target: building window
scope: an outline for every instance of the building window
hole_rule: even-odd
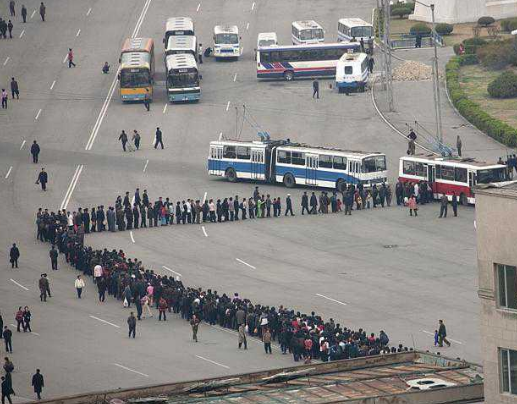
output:
[[[496,264],[497,287],[498,303],[499,307],[513,310],[517,310],[517,274],[516,267],[506,265]]]
[[[502,392],[513,394],[517,394],[517,351],[508,349],[499,348],[499,364],[500,372],[501,388]]]

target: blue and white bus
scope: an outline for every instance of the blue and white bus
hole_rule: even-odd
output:
[[[325,43],[321,44],[284,46],[276,46],[264,47],[257,49],[257,78],[264,79],[284,79],[288,81],[303,77],[317,77],[324,76],[331,77],[335,76],[337,63],[343,54],[351,52],[360,52],[360,47],[359,43]]]
[[[368,81],[369,75],[369,64],[368,55],[364,53],[355,53],[353,54],[346,54],[342,56],[338,62],[336,69],[336,86],[339,92],[348,92],[356,90],[364,91]]]
[[[322,187],[336,189],[342,192],[348,184],[356,185],[360,183],[366,188],[376,184],[387,182],[388,175],[385,155],[377,152],[363,152],[312,146],[284,141],[252,141],[222,140],[211,142],[208,160],[208,173],[215,176],[224,177],[233,182],[244,179],[274,183],[282,183],[289,188],[299,185]]]

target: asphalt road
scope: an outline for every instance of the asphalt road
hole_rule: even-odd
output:
[[[16,18],[13,40],[0,40],[0,83],[7,85],[13,75],[20,83],[21,97],[0,113],[0,261],[0,309],[8,325],[19,305],[32,307],[34,335],[14,335],[15,388],[20,400],[31,397],[30,376],[38,366],[46,378],[45,397],[78,392],[207,377],[292,364],[291,359],[277,354],[266,358],[259,343],[252,343],[248,353],[236,350],[237,336],[203,325],[200,344],[191,344],[188,325],[177,318],[165,324],[146,319],[140,326],[136,341],[126,339],[124,323],[129,311],[115,302],[98,305],[90,283],[81,302],[76,299],[73,287],[75,273],[63,264],[58,272],[51,273],[47,245],[36,242],[34,222],[37,207],[70,209],[113,204],[117,194],[147,188],[152,199],[161,196],[177,199],[252,195],[252,183],[231,184],[206,175],[206,161],[209,141],[220,137],[256,139],[257,128],[245,123],[240,130],[243,105],[260,126],[274,137],[320,145],[386,152],[392,179],[396,178],[397,161],[407,144],[377,117],[368,93],[346,97],[330,90],[323,80],[320,100],[313,100],[311,81],[257,82],[255,74],[253,51],[258,32],[277,31],[281,43],[290,43],[290,22],[311,17],[325,26],[327,38],[335,39],[337,19],[342,16],[358,16],[369,21],[374,1],[230,0],[191,1],[169,0],[92,0],[80,1],[54,0],[47,4],[47,22],[41,23],[37,12],[24,25]],[[298,206],[302,189],[293,190],[297,217],[214,225],[140,230],[130,233],[89,235],[85,242],[96,247],[120,248],[160,273],[181,275],[185,283],[232,293],[236,292],[258,302],[314,311],[348,325],[378,332],[384,328],[393,342],[430,350],[438,317],[444,319],[454,344],[443,353],[479,361],[478,315],[474,215],[472,207],[460,210],[460,218],[437,220],[437,206],[422,208],[419,218],[409,218],[407,210],[393,208],[356,213],[352,216],[300,217]],[[205,47],[210,45],[214,24],[238,24],[245,54],[237,62],[217,62],[209,57],[202,66],[202,100],[195,105],[167,105],[164,91],[162,34],[167,16],[191,16],[195,20],[198,37]],[[132,35],[155,38],[158,74],[157,95],[148,113],[141,104],[121,104],[116,89],[110,93],[122,41]],[[123,128],[129,133],[138,128],[142,136],[142,151],[123,154],[117,137]],[[49,272],[55,296],[45,305],[38,303],[37,281],[41,272]],[[17,241],[22,253],[20,270],[12,271],[8,265],[8,247]],[[49,191],[44,194],[34,182],[41,167],[50,173]],[[32,165],[28,149],[35,138],[41,146],[40,165]],[[152,148],[155,127],[163,128],[165,151]],[[280,186],[260,186],[265,193],[285,198],[288,191]],[[74,48],[76,68],[69,69],[63,62],[69,47]],[[112,73],[104,76],[100,69],[106,60],[112,65]],[[30,17],[40,2],[25,0]],[[7,0],[0,4],[0,16],[7,16]]]

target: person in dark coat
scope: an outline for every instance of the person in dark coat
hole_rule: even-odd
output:
[[[311,208],[310,213],[313,214],[317,214],[318,199],[317,198],[314,192],[312,192],[310,199],[310,204]]]
[[[8,380],[10,380],[10,374],[9,374],[4,377],[3,375],[1,378],[1,391],[2,403],[6,403],[5,402],[6,397],[10,404],[12,404],[12,401],[10,395],[15,394],[13,389],[12,388],[12,383]]]
[[[37,396],[38,400],[41,400],[41,395],[42,389],[44,386],[44,380],[43,376],[40,372],[40,369],[36,369],[36,373],[32,376],[32,385]]]
[[[41,171],[38,175],[38,177],[36,183],[37,184],[41,184],[41,187],[43,191],[46,191],[46,185],[48,182],[48,175],[44,168],[43,167]]]
[[[23,23],[26,23],[27,13],[27,9],[24,4],[23,6],[22,4],[21,13],[23,21]]]
[[[14,242],[10,250],[10,261],[12,265],[12,268],[18,268],[18,260],[20,256],[20,252],[17,246],[16,245]]]
[[[51,266],[52,270],[57,270],[58,268],[58,256],[59,254],[55,247],[55,245],[52,245],[52,247],[50,251],[49,250],[49,254],[51,262]]]
[[[138,206],[136,202],[135,201],[132,212],[133,216],[133,225],[135,229],[138,229],[139,225],[139,221],[140,215]]]
[[[451,203],[453,211],[454,217],[457,217],[458,203],[458,198],[454,191],[453,193]]]
[[[19,99],[19,88],[18,83],[13,76],[12,79],[10,83],[12,99],[14,99],[16,95],[16,100],[17,99]]]
[[[116,230],[115,226],[116,224],[116,215],[114,211],[113,207],[110,206],[107,212],[107,214],[108,230],[111,232],[115,232]]]
[[[308,192],[304,192],[302,196],[301,205],[302,209],[301,214],[304,215],[304,211],[307,211],[307,214],[310,214],[308,207],[309,205],[309,199],[307,193]]]

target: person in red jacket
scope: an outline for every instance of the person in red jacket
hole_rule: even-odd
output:
[[[159,321],[161,321],[162,320],[162,316],[163,314],[163,319],[165,322],[166,320],[166,312],[168,308],[168,305],[166,300],[162,297],[159,300],[158,306],[159,314]]]

